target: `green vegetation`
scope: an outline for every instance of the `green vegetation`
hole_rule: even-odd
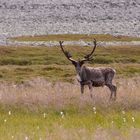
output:
[[[1,45],[0,50],[0,79],[2,80],[19,81],[30,78],[39,76],[44,77],[50,80],[57,81],[59,80],[64,81],[68,81],[72,82],[75,72],[74,68],[71,64],[66,58],[61,51],[59,47],[60,46],[48,47],[42,47],[44,46],[36,47],[16,47],[12,46],[8,47],[2,47]],[[93,57],[93,59],[90,63],[90,66],[110,66],[114,67],[117,71],[117,75],[120,76],[129,76],[136,75],[140,73],[140,64],[139,66],[140,60],[140,51],[139,46],[109,46],[105,48],[97,48]],[[71,46],[65,46],[65,49],[71,52],[73,56],[74,60],[75,59],[83,58],[86,53],[90,52],[92,48],[91,47]]]
[[[81,40],[90,41],[94,39],[92,38],[96,38],[99,41],[140,41],[140,38],[139,37],[123,36],[121,35],[115,36],[108,34],[89,34],[91,35],[85,34],[51,34],[49,35],[32,36],[24,36],[18,37],[8,38],[10,39],[14,41],[14,40],[19,41],[61,41],[59,40],[68,41],[77,41]]]
[[[84,98],[80,99],[80,94],[79,85],[73,84],[75,75],[75,71],[73,66],[66,58],[58,46],[49,47],[45,46],[31,47],[33,46],[0,46],[0,105],[0,139],[5,140],[9,140],[13,139],[18,140],[46,140],[44,139],[56,140],[60,139],[65,140],[70,138],[75,140],[88,139],[103,139],[105,138],[109,140],[126,139],[134,139],[139,138],[140,130],[139,132],[140,124],[140,106],[139,104],[140,100],[139,92],[140,88],[139,84],[140,66],[140,46],[132,46],[115,46],[97,47],[93,57],[93,60],[86,65],[97,67],[107,66],[115,68],[117,72],[116,80],[118,91],[118,97],[116,102],[108,102],[107,98],[108,96],[108,90],[102,91],[100,87],[98,93],[95,88],[94,93],[95,96],[94,101],[85,93]],[[99,41],[140,41],[140,38],[124,36],[100,35],[71,35],[63,35],[31,36],[25,36],[12,38],[12,40],[23,41],[57,41],[61,40],[68,41],[74,40],[77,41],[81,39],[88,41],[95,38]],[[83,47],[76,45],[68,45],[64,48],[71,52],[74,59],[82,58],[87,53],[91,51],[92,47]],[[47,79],[47,81],[39,78],[41,77]]]
[[[81,139],[81,135],[79,135],[79,128],[80,130],[84,129],[86,133],[82,134],[85,137],[90,138],[96,130],[97,128],[101,128],[107,130],[112,128],[113,129],[119,129],[121,133],[118,137],[122,136],[126,138],[128,137],[132,127],[135,127],[135,129],[140,127],[140,120],[139,118],[140,112],[128,111],[124,115],[122,111],[113,111],[109,112],[98,110],[98,108],[97,107],[96,113],[91,109],[92,110],[87,110],[83,112],[78,112],[78,110],[63,110],[59,111],[45,110],[41,110],[38,112],[32,112],[27,110],[15,109],[12,108],[12,111],[10,108],[2,109],[1,107],[0,112],[0,133],[0,138],[8,140],[14,139],[16,140],[29,138],[28,139],[36,140],[41,139],[45,140],[45,139],[50,137],[50,135],[52,139],[58,139],[58,137],[62,139],[65,135],[72,136],[70,137],[79,140]],[[74,138],[72,129],[73,130],[78,136]],[[115,137],[115,134],[111,133],[112,137]],[[58,133],[62,131],[64,133]],[[99,135],[103,135],[102,133]],[[8,132],[7,134],[5,133]],[[88,134],[90,135],[85,135]]]

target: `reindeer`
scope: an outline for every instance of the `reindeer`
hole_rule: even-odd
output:
[[[63,41],[59,41],[60,46],[62,51],[68,60],[72,62],[72,63],[75,67],[77,75],[77,79],[80,84],[81,90],[81,94],[85,93],[84,92],[84,86],[87,85],[88,85],[90,91],[90,95],[92,99],[92,93],[93,87],[96,87],[107,86],[111,92],[110,97],[110,101],[113,97],[114,101],[116,98],[116,93],[117,87],[111,83],[113,79],[115,74],[115,70],[109,67],[99,67],[95,68],[91,67],[86,67],[88,66],[82,65],[87,61],[91,61],[92,59],[92,55],[94,52],[96,48],[97,44],[96,39],[93,40],[94,46],[92,50],[89,54],[85,55],[83,59],[77,61],[72,58],[72,56],[69,52],[64,50],[63,45]]]

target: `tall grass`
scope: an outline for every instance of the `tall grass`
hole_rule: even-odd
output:
[[[85,89],[85,93],[82,97],[80,94],[80,89],[79,84],[75,80],[74,84],[62,82],[53,83],[46,80],[38,77],[39,78],[34,78],[31,80],[27,80],[22,83],[15,84],[13,81],[13,83],[7,82],[1,82],[0,87],[0,102],[1,104],[10,105],[15,105],[26,106],[33,109],[35,107],[42,106],[48,109],[52,108],[55,110],[60,110],[67,109],[69,106],[78,109],[83,108],[88,106],[94,106],[103,108],[108,109],[119,107],[120,107],[126,110],[133,109],[139,110],[140,109],[140,105],[139,100],[140,102],[139,87],[139,82],[140,78],[139,77],[124,79],[121,78],[116,80],[116,84],[118,88],[117,95],[117,101],[112,103],[111,104],[108,100],[110,95],[110,91],[107,87],[95,88],[94,89],[93,93],[94,97],[92,100],[90,97],[88,88]]]
[[[46,139],[55,140],[60,139],[64,140],[69,139],[73,139],[78,140],[83,139],[90,139],[101,140],[106,138],[107,140],[118,139],[139,139],[140,117],[140,97],[139,93],[140,87],[139,83],[140,77],[136,77],[125,79],[118,79],[113,82],[118,86],[117,97],[117,101],[113,102],[108,101],[110,92],[106,87],[100,88],[95,88],[93,92],[95,98],[91,99],[90,97],[88,88],[85,89],[85,93],[82,97],[80,94],[79,84],[75,81],[74,85],[70,83],[60,82],[54,83],[47,81],[43,78],[38,77],[34,79],[25,81],[23,83],[17,84],[13,82],[0,82],[0,123],[0,138],[8,140],[13,139],[31,139],[36,140],[41,139],[45,140]]]

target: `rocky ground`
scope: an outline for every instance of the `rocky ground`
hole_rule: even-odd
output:
[[[26,35],[54,34],[61,33],[87,33],[85,34],[103,33],[118,34],[125,35],[140,36],[140,0],[100,0],[70,0],[72,1],[66,0],[4,0],[0,0],[0,45],[10,43],[5,39],[8,37]]]

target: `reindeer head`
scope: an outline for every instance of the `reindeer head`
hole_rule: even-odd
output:
[[[89,54],[85,55],[83,59],[79,60],[76,60],[72,59],[72,55],[67,51],[64,50],[63,45],[63,41],[59,41],[61,49],[64,54],[68,60],[72,62],[72,63],[75,67],[77,73],[79,74],[82,66],[83,65],[85,61],[91,61],[92,59],[92,54],[93,54],[95,50],[97,45],[96,40],[96,39],[93,40],[94,46],[92,50]]]

